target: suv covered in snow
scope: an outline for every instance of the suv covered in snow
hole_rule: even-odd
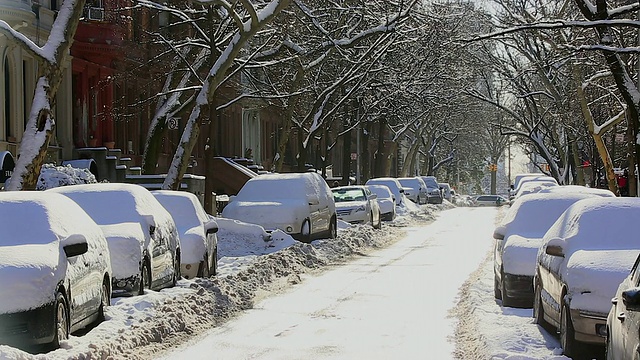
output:
[[[251,179],[245,184],[236,196],[232,196],[229,203],[222,212],[223,217],[234,219],[263,226],[268,231],[279,229],[291,235],[298,240],[306,242],[323,237],[336,238],[337,222],[335,204],[331,190],[322,177],[316,173],[307,173],[271,174],[261,175]]]

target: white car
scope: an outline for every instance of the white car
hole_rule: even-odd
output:
[[[419,177],[403,177],[397,179],[405,189],[404,195],[412,201],[420,205],[427,203],[428,199],[428,193],[427,186],[423,180]]]
[[[474,206],[482,207],[489,206],[502,206],[510,203],[510,201],[503,197],[499,195],[480,195],[473,200]]]
[[[629,273],[640,251],[640,241],[637,235],[637,224],[640,217],[640,198],[608,198],[598,197],[577,202],[567,209],[547,232],[538,253],[535,280],[534,316],[536,323],[557,328],[564,354],[571,357],[582,348],[581,344],[588,343],[601,345],[605,344],[607,318],[610,311],[613,298],[619,285]]]
[[[279,229],[291,235],[298,240],[306,242],[323,237],[333,238],[337,236],[337,221],[335,205],[331,190],[322,177],[313,171],[305,173],[271,174],[260,175],[247,181],[237,195],[230,197],[230,203],[223,209],[222,216],[230,219],[234,219],[249,223],[260,225],[270,232]]]
[[[158,190],[151,192],[161,204],[171,215],[176,225],[180,240],[181,248],[181,275],[187,279],[198,277],[203,277],[207,278],[217,273],[217,237],[218,225],[215,219],[205,212],[196,195],[185,191]]]
[[[540,192],[548,188],[553,187],[559,187],[558,183],[547,181],[531,181],[523,184],[518,191],[513,197],[513,199],[517,199],[525,195],[536,193]]]
[[[0,343],[21,347],[39,344],[50,344],[55,348],[72,333],[95,321],[101,321],[104,317],[104,309],[110,304],[111,286],[111,275],[110,256],[106,240],[99,227],[77,204],[62,195],[42,192],[0,192],[0,226],[2,233],[0,240],[0,327]]]
[[[545,182],[552,183],[558,185],[557,181],[555,178],[543,174],[531,175],[523,176],[516,180],[519,180],[515,184],[514,190],[511,190],[509,195],[510,199],[513,199],[523,185],[529,182]]]
[[[381,214],[381,219],[384,221],[393,221],[396,216],[395,203],[395,199],[393,195],[387,186],[381,185],[365,185],[372,193],[376,194],[377,198],[376,200],[379,206]]]
[[[536,267],[536,257],[544,235],[562,213],[570,206],[579,200],[601,196],[615,197],[610,191],[603,192],[598,189],[593,189],[582,187],[579,191],[575,191],[571,188],[560,189],[552,193],[542,193],[532,194],[516,199],[511,205],[501,223],[494,232],[494,292],[496,299],[501,299],[503,306],[531,307],[533,303],[533,279]]]
[[[611,301],[613,304],[607,318],[607,325],[606,348],[607,359],[614,360],[637,360],[640,356],[640,321],[640,255],[636,260],[629,274],[620,284],[614,297]],[[637,236],[634,233],[629,236]]]
[[[380,209],[376,200],[378,195],[372,193],[367,187],[355,185],[356,186],[348,186],[332,188],[338,219],[354,224],[361,224],[370,223],[373,227],[377,229],[381,228],[381,222]]]
[[[101,228],[106,237],[111,255],[111,263],[113,270],[113,296],[143,294],[145,288],[157,290],[175,285],[180,276],[180,245],[176,226],[171,216],[148,190],[138,185],[119,183],[97,183],[95,184],[73,185],[50,189],[45,191],[58,193],[66,196],[77,203]]]
[[[439,187],[442,191],[443,198],[450,202],[452,202],[452,198],[454,193],[449,184],[447,183],[438,183]]]
[[[403,204],[404,192],[403,186],[400,183],[396,178],[386,177],[379,178],[374,178],[367,181],[365,185],[383,185],[388,187],[394,196],[395,198],[396,205],[399,206]]]

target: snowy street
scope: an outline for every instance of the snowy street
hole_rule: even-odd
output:
[[[452,358],[455,345],[453,338],[456,322],[447,313],[455,306],[459,288],[485,257],[491,246],[496,209],[472,208],[457,208],[441,212],[436,222],[425,226],[408,228],[406,237],[388,248],[374,252],[349,264],[330,270],[317,277],[308,276],[287,293],[264,300],[235,320],[213,330],[206,336],[166,355],[168,359],[208,359],[212,353],[223,359],[260,358],[296,359],[305,358],[420,358],[444,359]]]

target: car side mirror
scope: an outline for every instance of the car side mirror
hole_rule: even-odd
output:
[[[377,194],[371,194],[370,196],[369,194],[369,199],[372,200],[378,199],[376,198],[378,197]]]
[[[320,200],[317,194],[311,194],[307,196],[309,206],[310,205],[318,205]]]
[[[142,216],[147,224],[149,229],[149,233],[151,237],[153,237],[155,233],[156,227],[155,219],[154,219],[153,215],[142,215]]]
[[[63,249],[67,258],[69,258],[77,256],[84,254],[88,251],[88,245],[86,241],[85,239],[85,241],[73,244],[70,244],[63,247]]]
[[[622,299],[627,308],[631,310],[640,311],[640,288],[636,287],[637,288],[631,288],[626,290],[622,292]]]
[[[505,226],[499,226],[494,230],[493,237],[494,239],[499,240],[503,240],[506,230]]]
[[[399,191],[402,195],[404,192],[405,192],[403,188],[400,188]]]
[[[212,219],[208,221],[204,224],[204,226],[206,234],[214,234],[218,232],[219,228],[217,222],[214,220]]]
[[[557,238],[553,238],[547,242],[545,250],[545,253],[552,256],[555,256],[564,258],[565,256],[563,247],[565,243],[563,239]]]

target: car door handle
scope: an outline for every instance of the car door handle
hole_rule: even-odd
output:
[[[626,317],[624,312],[622,312],[617,315],[617,319],[621,321],[622,322],[624,321]]]

